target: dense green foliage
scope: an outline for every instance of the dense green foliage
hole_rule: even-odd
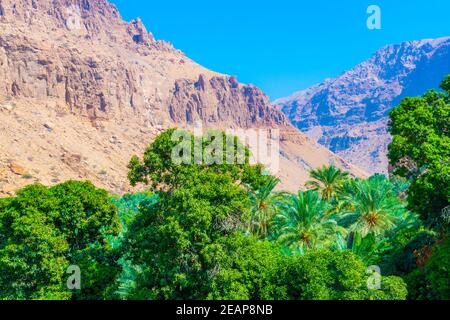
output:
[[[34,185],[21,190],[15,198],[4,199],[0,201],[0,271],[0,298],[5,299],[101,299],[109,297],[109,290],[119,270],[114,253],[105,238],[116,234],[121,230],[115,208],[110,204],[108,192],[96,188],[90,183],[70,181],[49,189],[40,185]],[[78,265],[82,272],[83,290],[71,293],[66,288],[67,270],[70,265]]]
[[[205,261],[212,250],[218,250],[216,240],[222,237],[233,233],[244,227],[244,219],[249,212],[249,201],[245,191],[234,183],[231,177],[225,174],[219,174],[208,172],[200,172],[197,176],[192,176],[184,186],[174,189],[169,192],[160,194],[160,199],[156,205],[142,209],[131,226],[124,244],[127,258],[134,264],[142,266],[143,273],[139,275],[138,286],[134,297],[138,298],[167,299],[191,299],[200,298],[200,292],[207,293],[208,277],[208,268]]]
[[[299,192],[297,196],[291,196],[290,200],[280,214],[276,215],[273,222],[273,234],[277,241],[284,245],[294,252],[304,252],[309,249],[317,249],[329,246],[332,242],[336,240],[336,235],[340,233],[345,233],[344,229],[339,227],[335,219],[326,213],[329,205],[326,201],[321,199],[318,193],[314,191],[308,191],[306,192]]]
[[[140,271],[127,298],[140,299],[404,299],[407,293],[405,284],[400,278],[388,277],[383,279],[381,290],[369,290],[367,286],[368,277],[367,266],[358,255],[362,250],[343,248],[336,250],[336,243],[354,230],[343,226],[340,221],[363,220],[368,211],[357,210],[349,217],[328,213],[345,202],[344,208],[350,208],[350,195],[343,191],[345,184],[351,185],[351,190],[378,196],[374,203],[360,198],[361,207],[375,207],[380,223],[362,232],[370,242],[395,229],[396,217],[407,212],[395,195],[394,186],[383,177],[375,177],[367,182],[363,180],[349,180],[346,174],[334,167],[321,169],[309,186],[317,191],[300,192],[296,195],[273,191],[279,180],[263,174],[262,168],[249,165],[198,165],[173,163],[170,152],[175,146],[171,130],[160,136],[147,150],[142,161],[135,157],[130,164],[130,178],[134,183],[141,182],[152,185],[158,192],[158,203],[141,207],[122,243],[126,261]],[[208,137],[190,137],[188,141],[208,141]],[[375,192],[379,184],[385,187],[380,193]],[[203,143],[203,150],[208,149],[208,143]],[[355,241],[355,249],[360,242]]]
[[[393,141],[389,148],[389,158],[391,163],[395,168],[395,174],[408,178],[412,181],[408,194],[408,200],[410,209],[420,214],[427,224],[434,227],[439,227],[443,208],[450,204],[450,82],[450,75],[443,82],[441,87],[445,92],[430,91],[421,97],[407,98],[402,101],[399,106],[390,113],[390,131],[393,136]]]
[[[366,300],[370,299],[383,300],[398,300],[405,299],[407,294],[406,286],[400,278],[396,277],[381,277],[381,289],[368,289],[368,283],[367,268],[363,262],[354,254],[350,252],[339,253],[327,251],[313,251],[307,254],[293,257],[280,264],[272,287],[276,289],[275,295],[269,298],[282,299],[321,300]]]
[[[389,148],[389,159],[395,169],[394,174],[410,180],[410,186],[407,191],[407,198],[410,209],[418,213],[427,226],[433,228],[435,232],[424,230],[416,232],[399,232],[397,247],[387,256],[392,260],[388,264],[394,272],[404,276],[408,284],[409,298],[414,299],[450,299],[450,249],[449,245],[450,175],[450,75],[443,80],[441,86],[442,92],[431,90],[421,97],[409,98],[404,99],[390,114],[390,131],[393,136],[393,142]]]
[[[187,131],[171,129],[162,133],[147,149],[142,160],[135,156],[131,159],[129,166],[129,179],[132,185],[139,183],[149,184],[156,190],[160,190],[181,187],[193,176],[197,175],[201,172],[208,172],[227,175],[234,181],[239,181],[240,184],[247,184],[253,187],[259,187],[266,182],[267,178],[262,173],[264,168],[260,165],[250,166],[250,151],[240,143],[237,137],[227,136],[224,132],[211,131],[202,137],[197,137]],[[233,150],[227,150],[227,143],[232,142]]]
[[[155,204],[158,200],[157,196],[149,192],[141,192],[143,193],[128,194],[121,197],[113,197],[112,200],[113,204],[117,207],[118,213],[122,226],[122,230],[118,236],[109,237],[108,240],[115,250],[121,251],[123,241],[125,236],[128,232],[128,226],[132,223],[136,216],[143,207],[149,207]],[[120,299],[126,299],[134,289],[136,285],[136,279],[141,270],[124,258],[123,252],[119,252],[120,258],[118,262],[122,269],[120,274],[116,280],[116,290],[113,297]]]
[[[249,188],[249,196],[251,203],[251,216],[248,228],[249,232],[260,238],[265,238],[268,236],[269,224],[272,220],[275,214],[280,212],[287,199],[286,197],[286,193],[280,192],[273,192],[279,182],[279,179],[272,177],[268,177],[267,181],[264,183],[256,190]]]
[[[260,241],[240,235],[227,238],[226,243],[227,251],[223,252],[218,256],[222,266],[216,273],[208,298],[213,299],[293,300],[353,300],[376,299],[405,299],[407,294],[406,286],[399,277],[384,277],[381,290],[369,290],[367,286],[368,277],[367,268],[357,256],[350,252],[337,253],[328,251],[312,251],[302,255],[287,256],[282,254],[278,247],[266,241]]]
[[[386,232],[395,228],[397,224],[410,218],[411,214],[407,213],[402,203],[395,195],[393,184],[383,176],[377,175],[365,180],[355,180],[347,182],[348,186],[347,191],[342,197],[345,204],[341,218],[349,224],[349,229],[353,232],[357,233],[364,237],[370,234],[377,236],[384,236]]]
[[[450,240],[447,239],[435,247],[434,251],[424,267],[416,269],[407,276],[406,275],[406,280],[409,290],[409,296],[411,299],[426,300],[450,300]]]

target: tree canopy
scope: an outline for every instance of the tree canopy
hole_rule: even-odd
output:
[[[112,283],[119,269],[115,262],[116,258],[106,240],[107,236],[115,235],[121,230],[115,207],[110,203],[108,193],[95,187],[89,182],[69,181],[51,188],[40,185],[32,185],[18,192],[17,197],[0,200],[0,271],[1,299],[101,299],[109,296],[108,288]],[[71,291],[67,288],[68,268],[72,265],[78,266],[81,272],[82,291]]]
[[[441,87],[444,92],[438,92],[434,90],[429,91],[421,97],[409,97],[404,99],[398,107],[394,108],[390,114],[389,130],[393,137],[393,141],[389,148],[389,161],[394,168],[394,174],[411,179],[411,185],[408,192],[408,200],[410,209],[420,214],[429,226],[439,227],[440,217],[443,209],[450,204],[450,79],[450,75],[443,80]]]

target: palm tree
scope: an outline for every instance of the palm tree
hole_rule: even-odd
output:
[[[350,248],[348,242],[346,238],[340,235],[338,235],[337,239],[332,249],[336,251],[351,251],[361,258],[362,261],[369,265],[378,263],[379,256],[384,252],[389,249],[388,239],[383,239],[379,241],[377,239],[373,234],[371,234],[363,238],[358,232],[352,234],[353,240]]]
[[[309,249],[325,247],[332,244],[335,240],[337,234],[346,232],[343,228],[339,227],[337,223],[332,216],[326,214],[329,204],[322,199],[316,191],[311,190],[306,192],[299,192],[297,196],[292,195],[290,201],[281,212],[274,219],[274,235],[280,243],[297,252],[303,252]]]
[[[358,179],[345,179],[339,187],[335,195],[334,200],[332,204],[332,208],[331,212],[335,214],[341,214],[351,212],[356,209],[353,203],[352,196],[357,193],[358,187],[357,188]]]
[[[406,210],[401,202],[395,195],[392,184],[383,175],[377,175],[365,180],[354,180],[346,187],[349,193],[343,196],[346,212],[340,216],[340,222],[348,226],[351,233],[348,245],[351,249],[357,232],[363,238],[372,233],[376,237],[382,237],[387,231],[392,230],[405,214]]]
[[[282,192],[274,192],[274,190],[280,181],[278,178],[273,177],[269,177],[265,183],[257,190],[250,189],[249,196],[252,206],[250,223],[249,224],[249,232],[260,238],[266,238],[268,234],[268,228],[273,216],[279,212],[282,206],[286,201],[286,193]]]
[[[322,198],[326,200],[330,203],[332,199],[335,195],[342,183],[348,177],[348,173],[346,173],[337,168],[333,165],[329,166],[324,166],[321,168],[310,171],[310,175],[313,180],[307,182],[305,186],[309,189],[317,191],[321,194]]]

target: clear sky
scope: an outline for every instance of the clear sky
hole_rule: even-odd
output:
[[[273,99],[288,95],[298,90],[303,89],[330,77],[334,77],[369,57],[379,48],[387,44],[398,43],[403,41],[450,36],[450,0],[291,0],[229,0],[225,1],[203,0],[153,0],[149,1],[137,0],[110,0],[116,4],[126,21],[140,16],[147,27],[158,39],[168,40],[194,60],[212,70],[237,76],[239,81],[245,83],[252,83],[260,87]],[[366,12],[368,5],[376,4],[381,8],[382,30],[369,30],[365,24],[369,16]]]

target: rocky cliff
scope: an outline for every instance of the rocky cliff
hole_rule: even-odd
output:
[[[377,51],[370,59],[334,79],[329,79],[322,83],[288,97],[275,101],[274,105],[288,116],[294,125],[306,132],[308,136],[354,164],[359,166],[372,173],[384,173],[388,172],[387,147],[391,140],[387,131],[388,113],[403,97],[420,95],[431,88],[437,88],[445,75],[450,74],[450,38],[406,42],[396,45],[390,45]]]
[[[325,164],[334,163],[358,176],[364,173],[311,141],[290,125],[286,116],[271,106],[266,95],[254,86],[239,84],[235,78],[208,70],[197,64],[167,42],[155,40],[139,18],[130,22],[123,21],[116,7],[104,0],[0,0],[0,163],[0,193],[10,194],[19,187],[34,182],[53,184],[68,179],[88,179],[117,193],[122,193],[130,190],[126,177],[126,165],[132,154],[141,154],[148,143],[163,129],[176,126],[187,127],[200,120],[208,127],[223,128],[279,128],[282,136],[280,176],[285,187],[293,190],[301,186],[307,178],[307,170]]]

